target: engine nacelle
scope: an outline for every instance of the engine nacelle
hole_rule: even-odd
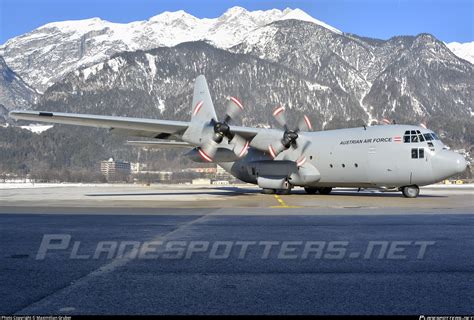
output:
[[[248,164],[248,175],[257,177],[257,183],[262,187],[259,182],[261,178],[264,179],[270,179],[271,181],[267,182],[262,179],[262,183],[269,183],[280,184],[282,180],[287,181],[293,185],[304,186],[312,185],[313,184],[320,180],[321,176],[319,170],[309,162],[304,163],[302,166],[298,167],[295,161],[285,160],[263,160],[259,161],[253,161]]]
[[[286,178],[272,177],[261,177],[261,176],[257,178],[257,182],[259,187],[265,189],[287,189],[289,188],[289,184]]]

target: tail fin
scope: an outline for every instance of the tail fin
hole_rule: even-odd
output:
[[[192,108],[192,113],[191,122],[209,122],[212,118],[217,122],[217,118],[213,104],[207,84],[206,80],[204,75],[199,75],[195,80],[193,97]]]

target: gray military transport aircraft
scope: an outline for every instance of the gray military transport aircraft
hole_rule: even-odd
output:
[[[412,198],[419,196],[419,186],[435,183],[465,170],[467,163],[463,156],[450,150],[443,144],[435,133],[425,128],[411,125],[383,125],[355,128],[310,132],[312,127],[308,117],[304,116],[296,128],[291,128],[286,124],[284,107],[277,107],[272,114],[284,130],[234,126],[229,124],[243,109],[242,103],[234,97],[228,98],[226,115],[220,122],[217,118],[205,77],[201,75],[195,80],[191,122],[79,114],[39,111],[11,111],[10,116],[16,119],[106,128],[115,133],[159,139],[150,141],[132,141],[128,144],[151,148],[178,147],[193,148],[184,154],[197,162],[215,162],[240,180],[257,185],[263,189],[263,193],[289,193],[294,186],[301,186],[310,194],[316,193],[329,194],[334,187],[377,188],[385,191],[400,190],[405,197]]]

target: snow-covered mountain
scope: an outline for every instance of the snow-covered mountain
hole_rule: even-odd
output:
[[[309,16],[301,10],[274,10],[249,12],[237,6],[216,19],[198,19],[182,11],[163,13],[148,20],[119,25],[98,19],[52,23],[10,40],[0,48],[11,68],[44,92],[33,107],[38,110],[45,110],[183,120],[189,119],[193,80],[199,74],[206,74],[218,115],[223,115],[225,96],[238,95],[246,107],[241,120],[244,125],[275,125],[270,114],[276,105],[287,106],[289,122],[295,123],[302,114],[310,115],[316,130],[360,126],[385,117],[401,123],[425,123],[443,136],[444,141],[453,146],[468,147],[474,143],[474,65],[454,54],[448,46],[431,35],[399,36],[386,40],[372,39],[341,32]],[[59,125],[41,134],[41,144],[34,140],[28,147],[43,157],[45,165],[93,168],[105,153],[130,160],[133,150],[123,145],[123,139],[106,131]],[[9,141],[30,141],[22,137],[26,130],[16,133],[9,127]],[[23,154],[20,143],[10,143],[10,154]],[[8,111],[0,103],[0,120]],[[45,145],[55,149],[45,153]],[[15,73],[6,67],[11,78]]]
[[[38,90],[43,91],[52,84],[70,72],[84,66],[90,65],[109,58],[114,54],[125,51],[146,50],[159,47],[168,47],[189,41],[205,40],[220,48],[229,48],[241,42],[254,30],[275,21],[294,19],[310,22],[328,29],[335,33],[342,32],[310,16],[299,9],[294,9],[259,11],[250,12],[240,7],[233,7],[225,12],[222,16],[212,19],[199,19],[183,11],[171,12],[165,12],[144,21],[131,22],[126,24],[114,23],[96,18],[74,21],[66,21],[50,23],[20,36],[10,39],[0,47],[0,53],[12,69],[25,79],[25,81]]]
[[[9,67],[0,55],[0,106],[4,106],[0,110],[0,117],[1,117],[5,108],[9,110],[16,108],[23,108],[28,109],[34,104],[38,95],[35,90],[30,87],[13,71]]]
[[[244,123],[251,126],[270,123],[272,109],[277,105],[283,105],[292,110],[288,116],[294,120],[303,114],[311,115],[316,129],[323,129],[368,124],[386,117],[401,123],[413,123],[426,122],[433,129],[445,130],[449,121],[456,121],[456,127],[449,127],[450,132],[459,142],[473,124],[472,93],[474,89],[474,65],[455,56],[441,41],[428,34],[413,36],[395,37],[386,41],[362,38],[352,35],[340,35],[318,25],[298,20],[274,21],[263,29],[262,42],[249,38],[239,45],[225,50],[216,48],[204,42],[188,42],[169,48],[165,47],[151,50],[121,53],[106,61],[71,73],[46,91],[36,108],[83,113],[124,115],[142,117],[188,120],[193,79],[200,74],[205,74],[209,81],[217,110],[222,114],[225,95],[239,96],[245,104]]]
[[[452,42],[447,44],[448,48],[455,54],[461,58],[470,62],[474,65],[474,42],[462,43],[456,42]]]

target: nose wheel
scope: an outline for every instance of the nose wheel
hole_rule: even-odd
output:
[[[332,192],[332,187],[324,187],[320,188],[314,187],[305,187],[304,189],[306,193],[310,194],[314,194],[317,192],[324,195],[330,194],[331,190]]]
[[[419,194],[419,187],[415,185],[411,185],[413,186],[406,186],[401,188],[402,193],[404,197],[409,198],[416,198]]]

